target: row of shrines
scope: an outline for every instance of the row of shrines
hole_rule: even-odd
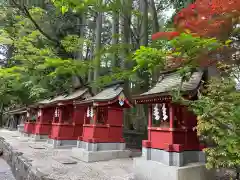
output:
[[[55,148],[62,147],[71,147],[75,156],[84,161],[89,162],[129,157],[132,152],[126,149],[123,134],[123,113],[124,108],[131,108],[135,104],[148,104],[148,140],[143,140],[142,147],[142,156],[144,160],[149,160],[159,162],[169,166],[183,166],[188,163],[205,161],[201,150],[204,146],[200,143],[194,128],[197,123],[196,116],[184,106],[173,102],[169,92],[174,88],[179,87],[182,82],[181,76],[177,72],[173,72],[162,73],[157,84],[147,92],[134,97],[134,103],[124,94],[124,90],[121,83],[109,85],[96,95],[92,95],[87,89],[80,89],[69,95],[56,97],[50,100],[44,100],[28,107],[27,112],[26,119],[24,123],[24,134],[31,136],[36,140],[47,140],[47,145]],[[204,75],[203,71],[200,70],[193,73],[190,79],[182,84],[182,90],[185,94],[185,97],[192,100],[196,99],[198,90],[201,85],[201,81]]]

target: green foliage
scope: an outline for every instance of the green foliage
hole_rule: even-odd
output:
[[[223,79],[213,79],[209,84],[207,88],[207,92],[196,101],[190,103],[191,107],[198,116],[198,125],[197,129],[199,134],[203,136],[205,140],[213,143],[213,147],[208,148],[204,149],[207,154],[207,167],[212,168],[219,168],[223,167],[232,168],[236,168],[240,166],[240,101],[240,92],[235,90],[235,82],[230,78],[225,78]]]
[[[65,51],[72,52],[77,52],[79,51],[79,47],[82,47],[84,45],[88,46],[89,45],[92,43],[88,40],[82,38],[76,35],[69,35],[65,37],[61,42],[64,47],[67,50]]]
[[[206,54],[210,52],[214,51],[220,48],[221,46],[220,42],[219,42],[214,38],[208,39],[210,38],[203,38],[195,36],[193,36],[190,34],[183,33],[178,37],[177,37],[170,41],[170,46],[172,49],[172,53],[171,51],[168,53],[174,57],[178,57],[185,58],[189,60],[193,60],[197,58],[200,55]]]
[[[104,12],[119,11],[119,7],[122,5],[121,0],[117,0],[111,1],[107,3],[102,3],[105,1],[101,0],[68,0],[64,1],[60,0],[52,0],[52,1],[54,4],[63,14],[70,11],[75,12],[83,12],[89,9],[93,10],[97,12]]]
[[[5,67],[0,68],[0,101],[6,105],[11,107],[11,104],[30,104],[37,100],[50,97],[68,90],[72,85],[72,76],[84,76],[88,68],[88,64],[82,61],[75,61],[70,58],[63,59],[59,54],[58,50],[52,42],[48,39],[38,30],[30,19],[19,14],[15,9],[11,9],[13,14],[9,13],[9,9],[4,9],[2,10],[5,15],[3,18],[9,18],[11,15],[11,21],[7,22],[0,30],[0,39],[2,44],[7,45],[12,49],[11,55]],[[88,43],[88,41],[80,39],[78,36],[70,35],[64,38],[61,42],[61,46],[69,53],[75,53],[77,50],[77,46]],[[46,13],[42,8],[37,7],[29,10],[30,15],[39,23],[41,23],[45,17]],[[44,27],[48,29],[49,25]]]
[[[165,67],[166,56],[165,51],[159,50],[155,48],[141,46],[140,49],[139,49],[135,52],[134,57],[133,59],[136,61],[137,65],[134,69],[134,71],[138,70],[139,69],[148,69],[151,73],[153,69],[156,65],[162,67],[162,70],[164,66]]]
[[[182,65],[179,69],[181,74],[185,74],[195,68],[199,66],[199,55],[206,55],[211,52],[213,52],[222,47],[222,44],[215,39],[214,38],[208,39],[197,37],[190,34],[183,33],[179,36],[168,42],[164,41],[158,41],[153,43],[151,47],[141,47],[135,52],[134,57],[135,62],[136,61],[137,65],[134,70],[145,69],[147,68],[151,73],[154,67],[158,66],[161,71],[169,67],[166,67],[172,59],[181,59]]]

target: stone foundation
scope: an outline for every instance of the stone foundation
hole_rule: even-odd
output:
[[[72,149],[73,157],[81,160],[87,162],[106,161],[108,160],[122,158],[129,158],[131,155],[131,151],[129,150],[125,150],[125,143],[91,143],[80,141],[78,141],[77,144],[77,148],[74,148]]]
[[[33,134],[35,135],[32,135],[34,141],[44,141],[48,139],[48,135],[39,135]]]
[[[180,167],[190,163],[200,162],[205,163],[205,154],[201,151],[193,151],[175,152],[169,152],[162,150],[159,149],[145,148],[143,146],[142,151],[142,158],[146,160],[151,160],[156,161],[169,166],[175,166]]]
[[[20,134],[24,137],[31,137],[32,135],[33,134],[29,134],[24,132]]]
[[[77,141],[77,148],[82,148],[88,151],[99,151],[116,150],[124,150],[125,148],[125,143],[90,143],[82,141]]]
[[[77,140],[62,140],[48,139],[47,142],[47,144],[51,146],[53,148],[57,148],[55,149],[60,148],[64,148],[62,149],[68,148],[72,148],[77,146]]]
[[[165,180],[211,180],[215,179],[215,175],[214,171],[210,171],[206,169],[205,164],[206,163],[194,163],[181,167],[171,166],[165,165],[159,162],[150,160],[147,160],[143,158],[135,158],[133,164],[134,162],[134,179],[139,180],[160,180],[158,179]]]
[[[17,126],[18,132],[23,133],[24,131],[24,124],[20,124]]]

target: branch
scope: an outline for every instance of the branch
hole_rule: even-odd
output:
[[[30,13],[26,6],[24,5],[22,5],[22,6],[18,4],[15,0],[12,0],[13,4],[27,16],[31,21],[34,25],[37,30],[48,39],[53,42],[57,45],[62,48],[61,43],[60,44],[59,40],[53,38],[42,30],[42,29],[33,18]]]
[[[81,87],[86,87],[91,95],[95,95],[94,94],[92,90],[92,88],[88,83],[84,83],[84,81],[82,77],[81,76],[77,76],[78,80],[79,78],[80,84],[83,86]]]

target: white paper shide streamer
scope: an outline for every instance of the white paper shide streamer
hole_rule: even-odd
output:
[[[165,105],[165,102],[162,107],[163,120],[166,121],[168,118],[167,113],[167,109]]]
[[[42,115],[42,111],[40,109],[38,112],[38,117],[41,117]]]
[[[93,112],[93,107],[88,107],[87,112],[87,117],[93,117],[94,113]]]
[[[55,110],[55,117],[59,117],[59,109],[57,107]]]
[[[157,103],[154,108],[154,114],[155,120],[159,121],[160,119],[160,114],[159,109]]]

